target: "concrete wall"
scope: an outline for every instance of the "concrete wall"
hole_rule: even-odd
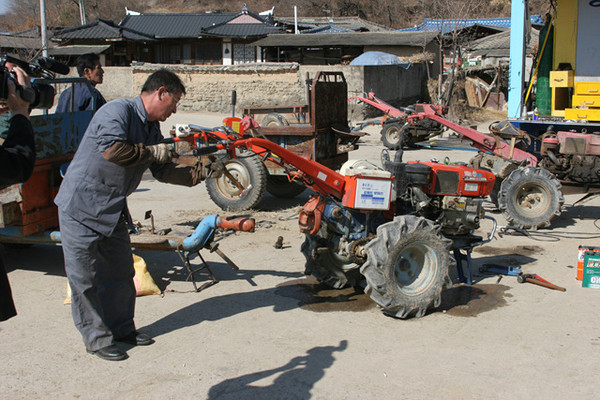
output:
[[[361,95],[373,90],[377,96],[392,103],[422,98],[424,83],[427,77],[425,66],[418,64],[407,70],[397,66],[353,66],[345,65],[323,66],[304,66],[294,63],[261,63],[229,66],[199,66],[147,64],[128,67],[105,67],[104,82],[97,87],[107,100],[133,97],[139,94],[143,83],[150,74],[160,68],[165,67],[180,75],[187,92],[180,102],[179,111],[194,111],[217,112],[230,115],[232,111],[231,96],[233,89],[237,92],[236,116],[240,116],[242,107],[281,106],[307,104],[305,81],[307,72],[312,79],[318,71],[342,71],[348,83],[348,96]],[[356,120],[364,119],[368,107],[353,101],[349,103],[349,119]],[[71,75],[77,75],[72,70]]]

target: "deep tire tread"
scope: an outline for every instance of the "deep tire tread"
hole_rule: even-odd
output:
[[[432,307],[440,306],[441,298],[441,292],[446,287],[449,280],[449,271],[455,264],[454,258],[450,256],[451,241],[441,235],[439,227],[433,221],[413,216],[398,216],[392,221],[377,227],[377,237],[366,245],[367,260],[360,269],[367,282],[365,292],[383,309],[384,313],[397,318],[405,318],[410,316],[421,317]],[[431,267],[434,269],[432,281],[424,291],[415,295],[405,293],[394,276],[394,257],[405,247],[417,242],[434,252],[437,264]]]
[[[394,123],[384,124],[381,133],[381,139],[385,147],[391,150],[397,150],[402,148],[403,146],[405,132],[401,132],[402,128],[402,124],[396,122],[392,122]],[[390,130],[398,130],[399,134],[398,141],[394,141],[390,140]]]
[[[551,173],[545,169],[537,167],[525,167],[514,171],[502,181],[498,195],[498,207],[503,214],[509,224],[522,229],[534,229],[548,227],[551,225],[551,220],[560,215],[564,204],[564,196],[562,190],[562,186],[558,179]],[[545,187],[550,195],[550,203],[546,211],[532,218],[519,213],[520,206],[513,201],[516,192],[522,187],[528,184],[536,184]]]

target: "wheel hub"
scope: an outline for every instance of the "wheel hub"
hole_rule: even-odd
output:
[[[549,205],[549,194],[544,189],[544,188],[538,185],[526,185],[528,186],[523,186],[517,194],[516,202],[523,211],[528,214],[534,214],[536,215],[545,210]]]
[[[394,272],[396,280],[399,286],[404,293],[412,295],[416,295],[425,291],[431,285],[435,278],[435,265],[437,265],[437,259],[433,250],[427,246],[416,243],[406,247],[395,261],[394,266]]]
[[[222,194],[232,199],[238,198],[241,192],[241,191],[227,176],[223,176],[218,179],[217,186]],[[247,186],[250,179],[247,172],[243,166],[239,164],[235,163],[229,163],[226,167],[228,171],[243,187]]]

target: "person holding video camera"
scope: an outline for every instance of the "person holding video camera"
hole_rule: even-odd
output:
[[[0,104],[0,115],[10,110],[12,115],[9,121],[9,126],[4,143],[0,147],[0,188],[26,181],[32,174],[35,161],[35,144],[32,125],[29,119],[29,103],[22,98],[19,93],[25,88],[30,86],[30,80],[26,73],[19,67],[6,63],[4,67],[13,71],[20,86],[18,91],[13,78],[7,79],[8,95],[4,103]],[[0,256],[0,321],[4,321],[16,315],[16,311],[7,275],[2,258]]]
[[[93,53],[87,53],[78,57],[76,61],[76,67],[80,77],[84,77],[88,80],[89,84],[78,82],[61,93],[55,112],[57,113],[74,112],[88,110],[96,110],[106,103],[106,101],[100,92],[96,89],[96,85],[103,83],[103,76],[104,72],[100,63],[100,59],[98,55]],[[73,109],[71,109],[72,98],[73,96]]]

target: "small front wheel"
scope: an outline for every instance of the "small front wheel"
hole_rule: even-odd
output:
[[[406,129],[403,129],[404,125],[399,122],[394,122],[392,123],[385,123],[381,131],[381,139],[384,145],[391,150],[396,150],[401,149],[405,145],[406,137],[408,133]]]
[[[209,178],[205,181],[207,190],[210,197],[223,211],[243,211],[253,208],[259,203],[263,196],[265,191],[267,175],[266,170],[260,158],[254,153],[250,151],[240,151],[239,148],[236,152],[236,158],[225,161],[225,166],[228,172],[241,184],[244,189],[244,195],[240,197],[242,190],[236,185],[226,175],[213,179]]]

